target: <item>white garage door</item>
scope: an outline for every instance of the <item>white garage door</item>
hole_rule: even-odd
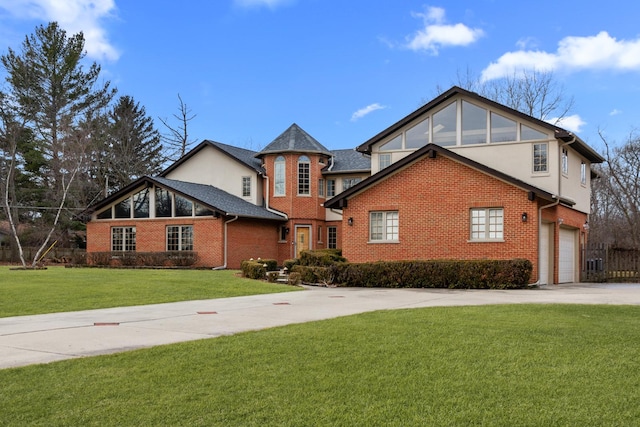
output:
[[[576,253],[576,231],[561,228],[559,234],[559,283],[571,283],[575,281]]]
[[[544,224],[544,222],[541,226],[540,233],[539,270],[539,284],[549,284],[549,269],[550,247],[550,236],[551,224]]]

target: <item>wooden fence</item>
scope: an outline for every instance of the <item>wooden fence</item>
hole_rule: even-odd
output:
[[[601,244],[591,245],[582,249],[581,281],[586,282],[640,282],[640,250],[636,249],[616,248]]]

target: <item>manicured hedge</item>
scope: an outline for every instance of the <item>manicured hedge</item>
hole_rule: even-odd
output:
[[[241,265],[241,269],[243,276],[248,278],[261,280],[266,278],[267,272],[277,270],[277,261],[270,259],[265,260],[263,259],[259,259],[257,260],[248,260],[242,261]]]
[[[198,259],[197,253],[192,251],[176,251],[154,252],[130,252],[92,252],[86,254],[86,263],[91,265],[102,266],[151,266],[155,267],[162,266],[168,267],[173,266],[186,267],[194,265]]]
[[[402,288],[439,288],[462,289],[507,289],[526,288],[529,283],[533,267],[529,260],[516,259],[512,260],[446,260],[382,262],[354,264],[346,263],[336,263],[327,267],[311,267],[299,265],[292,270],[300,273],[303,282],[312,283],[334,284],[339,286],[358,287]]]
[[[330,266],[338,262],[344,262],[347,260],[342,255],[341,249],[317,249],[315,250],[306,250],[301,252],[300,255],[299,264],[303,266],[310,266],[325,267]]]

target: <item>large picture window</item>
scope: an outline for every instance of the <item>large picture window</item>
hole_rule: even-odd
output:
[[[399,222],[398,211],[379,211],[377,212],[370,212],[370,241],[398,241],[399,231]]]
[[[300,156],[298,160],[298,195],[310,195],[310,159],[306,156]]]
[[[471,240],[503,240],[504,214],[502,208],[477,208],[471,209]]]
[[[111,250],[115,252],[116,251],[136,251],[136,227],[111,227]]]
[[[167,226],[167,251],[193,251],[193,226],[189,225],[181,225],[179,226]]]

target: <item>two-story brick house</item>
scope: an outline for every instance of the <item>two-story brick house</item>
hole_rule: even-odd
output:
[[[534,263],[534,278],[541,283],[559,283],[576,281],[579,262],[578,248],[586,239],[590,199],[591,164],[604,159],[575,135],[467,91],[454,87],[353,150],[329,150],[294,124],[258,153],[206,140],[157,177],[144,177],[94,206],[92,219],[87,226],[88,252],[193,250],[198,253],[200,266],[237,268],[242,259],[262,257],[283,260],[295,257],[301,250],[330,247],[342,248],[344,257],[354,262],[400,259],[427,259],[528,258]]]

